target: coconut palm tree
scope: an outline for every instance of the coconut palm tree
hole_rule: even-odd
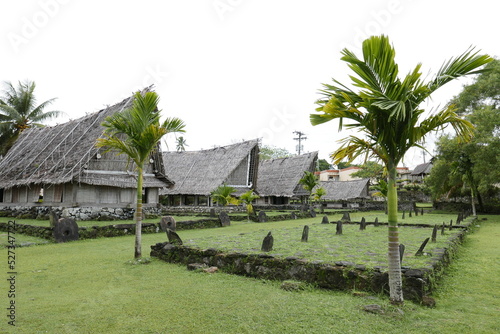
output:
[[[183,121],[177,118],[168,118],[162,123],[160,123],[160,112],[158,109],[159,96],[154,92],[147,92],[143,94],[137,92],[134,96],[134,101],[132,107],[123,111],[107,117],[102,124],[105,128],[104,137],[98,139],[97,146],[104,147],[108,150],[114,150],[119,154],[125,154],[134,162],[137,172],[137,200],[135,216],[136,223],[135,244],[135,258],[142,257],[141,245],[142,241],[142,203],[143,171],[144,163],[149,159],[152,152],[157,149],[161,139],[166,133],[184,132],[184,125]]]
[[[447,106],[425,118],[424,111],[420,106],[436,90],[452,80],[462,76],[481,72],[477,69],[492,60],[488,55],[480,55],[471,48],[459,56],[445,62],[434,77],[427,82],[421,80],[420,63],[404,77],[398,77],[398,66],[395,60],[395,52],[387,36],[371,36],[363,42],[361,59],[348,49],[342,51],[342,60],[346,62],[355,75],[350,76],[353,85],[360,90],[355,91],[335,80],[330,84],[325,84],[321,92],[323,96],[317,101],[319,114],[311,114],[310,119],[313,126],[333,120],[339,120],[339,128],[355,129],[365,136],[351,135],[341,140],[341,146],[332,155],[335,164],[346,158],[352,161],[359,156],[373,157],[384,163],[388,173],[388,232],[389,236],[388,251],[390,301],[402,304],[403,300],[399,246],[397,211],[398,204],[396,182],[396,167],[410,147],[422,147],[425,137],[429,132],[442,129],[448,124],[452,126],[462,140],[469,140],[472,135],[472,124],[458,117],[452,106]]]
[[[327,192],[325,188],[321,187],[317,187],[314,193],[311,194],[312,200],[320,205],[320,212],[323,213],[324,213],[324,208],[322,203],[321,202],[321,198],[327,194]]]
[[[222,185],[221,185],[213,191],[212,191],[211,195],[214,202],[221,205],[226,206],[230,204],[236,205],[240,204],[237,198],[232,196],[232,193],[236,192],[236,189],[232,187],[225,184],[224,184]]]
[[[259,199],[260,197],[253,192],[253,190],[249,190],[241,195],[239,199],[246,207],[247,213],[247,220],[249,223],[250,219],[250,215],[253,214],[254,210],[252,203],[255,199]]]
[[[183,136],[181,136],[176,139],[176,148],[177,152],[183,152],[187,149],[184,147],[189,146]]]
[[[309,204],[311,195],[313,190],[319,183],[317,178],[314,174],[314,173],[308,171],[304,171],[304,175],[303,176],[299,181],[299,183],[303,185],[303,187],[309,194],[308,198],[307,199],[307,204]]]
[[[372,194],[373,197],[382,197],[384,200],[385,212],[387,215],[387,199],[388,189],[388,185],[385,179],[382,178],[378,180],[377,184],[376,184],[372,186],[371,187],[372,190],[376,190],[377,191]]]
[[[19,82],[17,88],[11,83],[7,82],[4,97],[0,98],[0,138],[2,138],[2,143],[0,149],[0,155],[4,154],[8,151],[22,131],[33,126],[44,126],[40,123],[58,116],[62,113],[58,111],[45,111],[46,108],[56,100],[54,98],[37,105],[37,101],[35,97],[34,92],[36,86],[35,82],[27,81],[25,82]]]

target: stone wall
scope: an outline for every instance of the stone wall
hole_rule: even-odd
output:
[[[102,226],[80,227],[78,229],[79,239],[92,239],[102,237],[112,237],[128,235],[134,235],[136,230],[135,223],[130,224],[118,224]],[[53,227],[28,225],[26,224],[16,224],[16,233],[42,238],[52,241],[55,240],[53,231],[54,231]],[[221,227],[220,219],[201,219],[194,221],[181,221],[176,223],[176,229],[178,230],[197,229]],[[159,223],[142,223],[142,233],[163,233]],[[0,223],[0,231],[8,231],[8,223]]]
[[[134,219],[135,208],[119,208],[97,207],[68,207],[32,206],[2,206],[0,209],[0,217],[11,217],[21,219],[33,219],[48,220],[48,215],[51,209],[60,217],[72,218],[78,221],[93,220],[102,221],[125,220],[129,220]],[[150,207],[144,206],[143,210],[145,217],[152,216],[156,217],[161,216],[161,209],[154,207]]]
[[[185,264],[198,263],[210,266],[215,266],[228,273],[260,278],[278,280],[297,280],[307,282],[322,288],[337,290],[348,290],[353,289],[378,293],[388,293],[388,273],[379,267],[372,268],[345,261],[339,261],[331,263],[304,260],[295,257],[279,258],[268,254],[224,253],[212,248],[203,250],[184,246],[178,246],[165,242],[151,246],[151,255],[169,263],[178,263]],[[449,247],[433,252],[433,264],[427,268],[402,268],[403,278],[403,292],[406,299],[420,302],[424,296],[431,294],[436,287],[436,283],[449,263],[468,230],[472,220],[462,226],[463,230],[451,241]]]

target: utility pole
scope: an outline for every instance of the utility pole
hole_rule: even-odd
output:
[[[305,135],[305,134],[299,131],[292,132],[298,136],[297,138],[293,138],[294,140],[298,140],[298,144],[296,150],[298,153],[299,156],[301,153],[302,147],[301,143],[303,139],[304,140],[308,138],[303,136]]]

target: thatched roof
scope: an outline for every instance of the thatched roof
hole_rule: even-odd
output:
[[[324,200],[336,201],[343,200],[347,200],[359,198],[365,198],[369,197],[368,191],[369,183],[369,179],[360,179],[362,180],[342,181],[321,181],[318,187],[322,187],[326,190],[326,194],[321,198]]]
[[[234,187],[241,193],[255,187],[255,183],[257,170],[258,152],[258,140],[251,140],[235,144],[211,149],[196,151],[170,152],[163,152],[163,158],[166,174],[169,178],[175,182],[175,187],[168,189],[161,189],[160,195],[201,195],[208,196],[214,190],[221,185],[225,183]]]
[[[299,196],[308,194],[298,182],[303,176],[305,171],[314,172],[318,155],[317,151],[296,156],[278,159],[264,160],[259,163],[258,185],[256,191],[261,197],[266,196],[289,197]]]
[[[81,118],[62,124],[50,127],[37,128],[33,127],[22,132],[15,144],[0,162],[0,188],[34,184],[46,185],[73,182],[129,188],[135,188],[137,183],[133,163],[129,162],[125,155],[118,156],[112,152],[104,153],[104,149],[95,147],[96,140],[103,135],[104,128],[100,125],[106,117],[130,107],[133,101],[132,96],[119,103]],[[162,175],[163,169],[161,156],[158,152],[158,158],[153,159],[154,163],[146,167],[146,176],[144,180],[144,187],[164,187],[173,184]],[[155,171],[155,175],[151,174]]]
[[[425,175],[429,174],[432,168],[432,162],[428,162],[416,166],[414,170],[411,173],[411,175],[416,176],[421,175]]]

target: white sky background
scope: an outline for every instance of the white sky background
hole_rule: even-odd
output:
[[[187,124],[185,136],[189,150],[205,149],[261,137],[264,145],[273,145],[295,152],[294,130],[303,131],[308,138],[303,143],[305,151],[319,151],[321,157],[329,160],[328,155],[338,147],[337,141],[349,134],[345,131],[338,133],[338,122],[332,122],[314,127],[310,125],[309,114],[313,112],[321,83],[330,83],[332,78],[348,84],[349,69],[340,59],[341,48],[359,50],[362,40],[373,34],[387,34],[395,47],[401,75],[405,74],[419,62],[423,63],[424,73],[430,75],[436,72],[445,60],[460,54],[472,45],[493,56],[500,56],[498,29],[498,6],[495,1],[477,0],[472,2],[383,0],[378,1],[226,0],[168,1],[25,0],[0,2],[1,51],[0,80],[15,82],[27,79],[37,82],[36,95],[40,102],[54,97],[58,98],[50,109],[62,110],[68,115],[50,123],[60,123],[83,116],[119,102],[144,86],[154,84],[161,99],[160,106],[165,116],[180,117]],[[460,91],[467,80],[448,84],[434,95],[433,100],[425,104],[427,108],[441,106]],[[423,162],[421,149],[407,154],[405,165],[412,167]],[[169,149],[175,150],[174,136],[168,137]]]

